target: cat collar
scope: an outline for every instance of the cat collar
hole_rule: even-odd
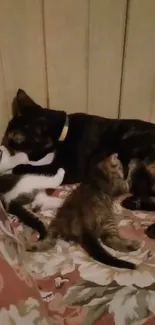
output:
[[[67,114],[66,117],[65,124],[64,125],[61,133],[59,139],[60,142],[63,142],[66,138],[68,132],[69,126],[69,118]]]

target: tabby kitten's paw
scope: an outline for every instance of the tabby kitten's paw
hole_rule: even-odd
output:
[[[140,210],[140,203],[141,203],[139,198],[132,196],[130,197],[128,197],[124,200],[123,201],[121,204],[124,208],[131,210]]]
[[[50,246],[49,242],[45,240],[46,241],[39,240],[35,242],[34,241],[28,242],[25,244],[25,250],[31,252],[43,252],[49,249],[50,247]],[[55,242],[54,243],[55,245]]]
[[[111,236],[106,244],[108,246],[116,250],[117,251],[124,252],[126,253],[131,251],[135,251],[139,249],[142,243],[136,240],[132,240],[120,237],[121,236]]]
[[[149,238],[154,239],[155,239],[155,223],[151,224],[153,225],[148,226],[148,228],[146,228],[145,233]]]
[[[141,245],[141,243],[139,241],[135,240],[128,240],[127,238],[126,242],[126,246],[129,252],[130,251],[135,251],[139,249]]]
[[[29,252],[36,252],[37,250],[37,244],[36,246],[35,242],[32,242],[28,243],[28,241],[25,245],[25,250]]]

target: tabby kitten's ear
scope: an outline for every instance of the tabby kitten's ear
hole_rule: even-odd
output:
[[[14,99],[13,98],[12,106],[12,110],[13,116],[18,116],[26,114],[31,114],[35,111],[36,113],[36,110],[40,109],[40,106],[35,103],[26,93],[24,90],[20,89],[19,89]]]
[[[118,153],[115,153],[110,156],[110,161],[113,166],[117,166],[116,165],[118,162]]]

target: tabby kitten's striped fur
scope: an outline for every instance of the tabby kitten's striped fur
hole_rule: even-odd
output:
[[[81,183],[78,188],[74,190],[66,200],[63,206],[59,210],[55,218],[51,223],[49,227],[47,236],[44,240],[28,245],[27,249],[33,251],[40,251],[48,249],[55,245],[57,238],[62,238],[68,241],[72,240],[76,243],[79,243],[88,253],[92,257],[102,263],[116,267],[134,269],[135,265],[126,261],[120,260],[111,255],[102,247],[98,241],[98,237],[106,245],[116,250],[127,252],[139,249],[139,242],[123,238],[119,235],[118,228],[118,220],[113,210],[114,197],[129,191],[128,182],[124,180],[123,168],[117,154],[113,154],[98,164],[98,165],[92,173],[85,184]]]

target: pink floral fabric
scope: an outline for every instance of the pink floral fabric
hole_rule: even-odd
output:
[[[21,247],[22,246],[18,247],[16,240],[11,237],[13,233],[10,223],[8,219],[7,215],[3,209],[2,205],[0,204],[0,248],[0,324],[5,324],[9,325],[16,324],[36,324],[49,325],[48,314],[44,304],[40,296],[40,294],[35,281],[30,272],[24,264]]]
[[[0,229],[0,292],[2,299],[0,300],[1,310],[5,311],[0,313],[0,320],[4,319],[4,315],[13,319],[15,324],[19,324],[19,319],[30,319],[29,324],[74,325],[155,325],[155,241],[151,240],[144,235],[144,229],[150,224],[155,221],[155,213],[133,212],[123,209],[120,205],[120,197],[115,203],[114,209],[116,213],[121,214],[122,218],[119,224],[119,229],[123,236],[130,238],[138,238],[141,242],[141,246],[138,251],[127,254],[118,252],[106,247],[106,249],[116,256],[133,262],[137,264],[137,270],[126,270],[109,267],[93,260],[78,246],[59,240],[54,248],[45,253],[31,253],[25,252],[15,240],[7,235]],[[27,227],[22,225],[15,216],[9,216],[9,222],[1,216],[0,211],[0,217],[5,225],[19,240],[23,241],[32,239],[36,240],[37,234]],[[64,186],[48,194],[58,197],[65,198],[75,186]],[[56,210],[50,210],[38,215],[47,225],[55,215]]]

